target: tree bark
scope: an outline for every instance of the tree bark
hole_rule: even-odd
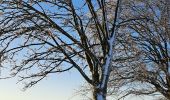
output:
[[[105,88],[102,89],[97,87],[98,86],[94,86],[93,89],[93,100],[106,100],[107,89]]]
[[[169,92],[168,90],[166,94],[162,94],[168,99],[166,100],[170,100],[170,90]]]

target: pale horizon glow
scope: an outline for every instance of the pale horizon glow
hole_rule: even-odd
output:
[[[0,100],[80,100],[76,98],[79,96],[74,96],[76,93],[76,89],[80,87],[83,83],[81,76],[76,72],[65,72],[67,73],[58,74],[54,74],[50,76],[44,80],[43,80],[33,87],[26,90],[27,91],[22,91],[23,85],[21,84],[15,84],[17,83],[17,79],[14,79],[0,80]]]
[[[54,74],[51,76],[50,76],[33,87],[24,91],[22,91],[22,89],[23,85],[19,84],[16,84],[17,80],[18,79],[14,79],[0,80],[0,100],[89,100],[76,95],[76,90],[78,90],[83,83],[84,82],[82,77],[80,76],[78,72],[74,71],[72,72],[68,72],[60,74]],[[143,98],[139,97],[129,97],[123,100],[155,100],[154,98],[150,97]],[[108,100],[115,100],[117,99],[112,98]]]

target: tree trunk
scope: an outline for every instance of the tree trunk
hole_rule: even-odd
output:
[[[168,99],[166,100],[170,100],[170,92],[167,91],[167,93],[163,95]]]
[[[94,86],[93,91],[93,100],[106,100],[106,97],[107,89],[103,88],[105,89],[101,89]]]

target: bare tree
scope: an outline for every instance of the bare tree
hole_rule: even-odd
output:
[[[126,3],[124,3],[122,10],[121,20],[123,20],[122,24],[120,21],[120,27],[123,27],[127,32],[122,33],[125,34],[129,33],[130,40],[132,43],[127,42],[124,44],[129,45],[134,45],[138,54],[132,62],[130,62],[130,65],[134,66],[133,70],[127,71],[129,70],[122,71],[120,68],[120,72],[124,73],[125,74],[120,74],[117,76],[122,76],[118,78],[125,88],[124,90],[126,94],[125,95],[135,94],[136,95],[149,95],[160,94],[162,95],[169,100],[170,98],[170,34],[169,32],[170,28],[170,24],[169,9],[170,5],[168,0],[129,0],[127,1],[125,0]],[[135,62],[134,64],[132,63]],[[133,67],[128,67],[131,68]]]
[[[99,0],[82,0],[78,1],[68,0],[1,0],[0,11],[4,13],[0,18],[0,38],[1,50],[0,55],[1,53],[2,65],[6,60],[12,66],[11,68],[12,76],[19,76],[20,81],[24,81],[28,82],[25,86],[26,89],[34,85],[43,79],[50,74],[55,73],[59,73],[67,71],[73,68],[77,69],[80,74],[93,88],[93,100],[106,100],[107,86],[108,80],[110,76],[113,52],[113,48],[115,41],[115,35],[117,18],[118,14],[119,0],[115,1]],[[112,2],[115,6],[115,8],[110,15],[114,20],[108,20],[108,10],[105,6],[109,4],[108,2]],[[100,10],[100,14],[96,13]]]

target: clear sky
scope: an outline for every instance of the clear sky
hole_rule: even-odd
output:
[[[0,100],[85,100],[87,99],[83,99],[79,96],[74,96],[76,95],[76,91],[83,83],[84,82],[81,76],[75,71],[72,72],[68,72],[61,74],[54,74],[51,76],[40,82],[40,83],[24,92],[20,90],[22,90],[23,85],[19,84],[16,84],[17,80],[17,79],[0,80]],[[156,100],[148,97],[143,99],[139,97],[130,97],[126,99],[123,100]],[[109,100],[115,100],[113,98]]]
[[[82,83],[82,78],[77,74],[79,73],[73,72],[68,72],[64,74],[56,74],[51,76],[40,82],[40,83],[33,87],[25,91],[26,92],[21,91],[23,86],[24,85],[18,84],[16,84],[17,80],[17,79],[0,80],[0,100],[79,100],[77,96],[73,96],[76,94],[76,89],[80,87],[83,82]]]

